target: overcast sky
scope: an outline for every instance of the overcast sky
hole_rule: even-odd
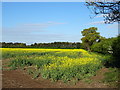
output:
[[[90,11],[84,4],[86,3],[82,2],[15,2],[3,2],[2,7],[2,28],[3,26],[2,33],[2,41],[5,42],[21,42],[29,44],[37,42],[37,43],[61,41],[62,42],[67,42],[65,41],[72,42],[81,42],[80,39],[82,38],[81,31],[84,29],[91,27],[97,27],[100,34],[101,35],[107,38],[117,36],[118,32],[117,24],[116,23],[112,24],[104,24],[102,15],[97,16],[94,17],[95,16]],[[92,19],[89,17],[93,17]]]

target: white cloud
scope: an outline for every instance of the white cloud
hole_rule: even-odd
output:
[[[67,23],[63,23],[57,22],[50,21],[46,22],[49,24],[56,25],[62,24],[66,24]]]
[[[93,22],[89,23],[90,25],[101,24],[105,24],[105,22],[103,21],[96,21],[98,22]]]
[[[116,24],[111,24],[107,26],[107,28],[116,29],[118,29],[118,23],[114,23]]]
[[[43,23],[23,24],[19,25],[15,27],[10,27],[12,28],[8,27],[3,27],[2,32],[2,37],[3,41],[6,41],[11,42],[9,41],[17,42],[15,41],[19,42],[21,41],[29,43],[30,41],[35,42],[43,42],[44,40],[47,41],[55,40],[63,38],[64,36],[63,34],[55,33],[49,32],[51,31],[47,31],[47,28],[50,26],[54,26],[63,24],[67,24],[66,23],[62,23],[49,21],[50,22]]]
[[[4,2],[85,2],[85,0],[1,0]]]
[[[45,23],[37,23],[27,24],[23,24],[13,27],[9,28],[11,27],[3,27],[3,31],[2,29],[3,33],[3,35],[8,34],[6,33],[11,34],[24,34],[35,33],[40,32],[38,33],[42,32],[46,32],[46,28],[51,27],[49,26],[53,26],[65,24],[67,23],[63,23],[57,22],[49,21]]]
[[[99,18],[105,16],[102,14],[98,15],[94,18]]]
[[[63,23],[57,22],[49,21],[45,23],[40,23],[28,24],[23,24],[26,26],[38,26],[45,27],[57,25],[65,24],[67,23]]]

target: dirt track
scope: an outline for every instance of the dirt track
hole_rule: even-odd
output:
[[[66,84],[60,81],[56,82],[52,82],[49,80],[42,79],[40,76],[38,79],[32,79],[32,77],[30,75],[26,74],[26,72],[22,70],[13,70],[11,71],[3,71],[3,79],[2,77],[3,81],[2,79],[3,83],[3,88],[108,88],[108,86],[102,83],[99,83],[99,81],[103,76],[100,75],[100,74],[97,76],[92,77],[92,80],[95,80],[90,84],[86,83],[82,81],[79,81],[76,85]]]
[[[31,79],[33,78],[29,75],[27,73],[25,70],[18,69],[16,70],[4,70],[2,73],[2,88],[109,88],[109,86],[108,86],[103,83],[98,82],[105,76],[103,76],[104,72],[108,71],[106,70],[108,69],[104,68],[98,71],[96,76],[94,76],[91,78],[92,82],[90,84],[82,81],[77,82],[77,84],[75,85],[72,83],[64,83],[61,81],[56,82],[52,82],[49,80],[44,79],[40,77],[36,79]],[[3,65],[6,65],[4,64],[10,60],[4,60]]]

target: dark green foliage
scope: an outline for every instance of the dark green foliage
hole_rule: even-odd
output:
[[[51,72],[51,70],[43,71],[45,70],[41,71],[41,73],[43,78],[47,79],[51,78],[53,81],[62,80],[66,83],[67,82],[72,80],[73,79],[80,80],[91,77],[92,76],[96,75],[96,71],[100,69],[101,68],[101,64],[99,67],[99,65],[89,64],[85,64],[87,65],[76,66],[63,69],[64,68],[57,68],[52,70]]]
[[[0,46],[4,48],[25,48],[26,46],[26,44],[24,43],[11,43],[13,42],[8,43],[2,42],[1,44],[0,42]]]
[[[91,50],[92,48],[92,51],[100,53],[105,54],[113,53],[112,49],[113,51],[112,47],[113,41],[117,38],[108,38],[110,39],[106,39],[92,45]]]
[[[0,42],[0,46],[3,48],[43,48],[56,49],[77,49],[82,48],[81,43],[79,42],[74,43],[70,42],[60,42],[46,43],[36,43],[29,45],[24,44],[26,43],[11,43],[13,42],[9,43],[2,42],[1,44]]]
[[[109,38],[101,41],[93,45],[92,44],[92,48],[91,46],[92,51],[104,54],[111,54],[110,58],[105,61],[104,60],[104,65],[107,67],[118,67],[119,69],[120,65],[120,36],[113,38]]]
[[[36,66],[38,69],[44,65],[47,64],[52,63],[52,60],[48,59],[41,59],[41,61],[38,57],[38,59],[34,57],[27,59],[29,57],[26,57],[22,58],[24,57],[20,57],[18,58],[14,58],[16,59],[12,60],[9,66],[15,69],[21,67],[29,66],[36,65]],[[15,67],[17,68],[14,68]]]
[[[44,52],[38,52],[40,53],[36,52],[32,51],[34,52],[30,52],[24,51],[24,53],[21,51],[17,51],[17,50],[13,52],[9,51],[6,52],[2,51],[2,59],[5,59],[10,58],[8,59],[12,58],[24,56],[30,57],[31,56],[40,56],[48,54],[50,52],[46,52],[42,53]]]
[[[115,41],[114,39],[113,45],[112,43],[113,52],[114,62],[113,63],[115,66],[120,68],[120,34]]]

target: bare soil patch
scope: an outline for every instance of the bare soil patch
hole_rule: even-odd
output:
[[[103,68],[101,69],[97,72],[97,75],[90,78],[92,82],[91,83],[87,83],[82,80],[77,82],[76,85],[75,85],[71,83],[64,83],[61,81],[60,80],[56,82],[52,82],[49,80],[44,79],[41,77],[36,78],[38,79],[33,79],[30,74],[29,76],[26,71],[26,70],[19,69],[15,70],[3,70],[2,75],[2,87],[5,88],[110,88],[109,86],[105,84],[100,82],[101,78],[102,80],[104,76],[103,74],[109,70],[107,68]],[[4,60],[3,62],[3,66],[4,65],[10,60]],[[7,66],[6,68],[8,68]]]

